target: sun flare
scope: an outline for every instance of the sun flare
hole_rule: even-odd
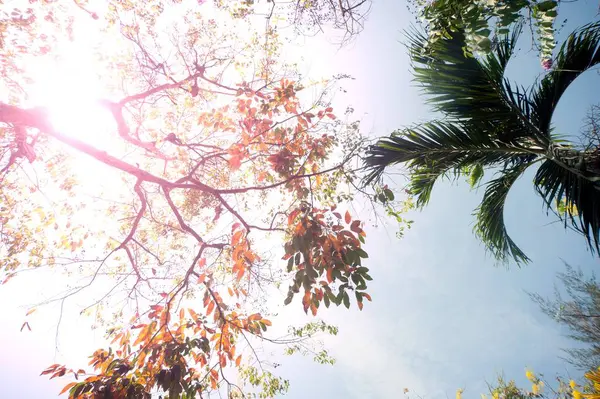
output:
[[[30,98],[32,105],[48,108],[51,123],[56,130],[73,138],[78,139],[102,149],[107,149],[111,141],[106,138],[114,134],[115,124],[109,111],[100,104],[99,99],[106,98],[107,94],[97,71],[98,67],[93,58],[92,53],[84,43],[72,44],[64,48],[59,58],[38,62],[31,70],[34,82]]]

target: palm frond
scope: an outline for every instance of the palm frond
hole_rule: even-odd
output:
[[[417,203],[422,206],[428,202],[430,193],[434,183],[439,177],[448,173],[460,174],[463,168],[475,165],[486,166],[499,166],[508,162],[515,163],[529,162],[536,156],[535,152],[523,147],[502,143],[491,136],[481,134],[481,125],[474,127],[470,124],[463,124],[456,122],[431,121],[400,132],[395,132],[392,136],[382,139],[375,145],[368,149],[365,161],[366,166],[370,171],[365,179],[365,185],[379,178],[386,168],[394,164],[405,163],[411,172],[411,190],[417,197]]]
[[[555,159],[545,160],[537,171],[534,181],[538,193],[544,198],[547,208],[551,209],[555,203],[563,201],[570,206],[565,207],[566,216],[565,222],[570,221],[572,227],[582,233],[586,238],[591,249],[600,253],[600,183],[596,180],[599,176],[586,176],[585,171],[575,169],[561,163]]]
[[[524,90],[515,90],[504,76],[505,69],[514,50],[521,27],[516,27],[511,34],[499,38],[494,51],[480,59],[464,55],[465,38],[463,32],[456,32],[452,38],[438,41],[428,47],[425,35],[416,32],[408,35],[410,44],[410,52],[414,70],[415,81],[420,84],[428,96],[428,102],[438,111],[455,120],[485,122],[490,123],[487,130],[480,134],[494,135],[497,139],[507,142],[522,141],[523,137],[534,139],[540,146],[546,146],[548,141],[529,120],[530,104]]]
[[[486,188],[482,202],[475,212],[476,219],[475,231],[487,248],[498,261],[506,262],[511,258],[517,261],[517,263],[527,263],[529,259],[510,237],[507,232],[504,220],[504,209],[508,193],[512,186],[515,182],[531,164],[531,162],[524,162],[517,165],[505,168],[497,173],[501,176],[486,183]]]
[[[553,68],[540,83],[539,87],[532,93],[532,103],[534,104],[535,114],[533,121],[539,130],[549,135],[552,116],[561,97],[572,82],[584,72],[600,62],[600,21],[587,25],[572,33],[561,47],[556,56]]]

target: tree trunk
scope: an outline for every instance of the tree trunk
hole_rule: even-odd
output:
[[[552,144],[548,151],[549,158],[557,161],[564,165],[570,169],[582,174],[585,177],[590,177],[600,180],[600,148],[596,148],[583,151],[575,149],[571,147],[559,144]]]

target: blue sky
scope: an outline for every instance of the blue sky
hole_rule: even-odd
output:
[[[291,381],[290,398],[395,398],[404,388],[428,398],[453,397],[457,388],[465,388],[464,398],[478,398],[485,390],[485,381],[493,381],[499,371],[524,383],[524,368],[529,367],[550,377],[556,374],[567,375],[570,371],[559,358],[560,348],[571,345],[558,326],[541,313],[524,291],[551,295],[556,272],[563,270],[562,259],[585,270],[593,270],[599,261],[589,254],[581,237],[565,231],[554,218],[546,216],[541,199],[532,191],[533,170],[519,181],[509,196],[506,215],[509,232],[533,261],[527,267],[496,267],[472,232],[473,220],[471,214],[483,193],[470,191],[466,184],[440,184],[434,191],[430,205],[425,210],[413,214],[414,225],[401,241],[394,237],[394,226],[368,229],[369,266],[374,280],[369,287],[374,301],[366,304],[364,311],[336,309],[326,311],[319,315],[340,328],[340,335],[325,342],[338,363],[334,366],[320,366],[305,358],[286,358],[278,371]],[[351,104],[363,122],[363,132],[373,136],[384,135],[401,126],[425,120],[431,116],[416,88],[412,86],[408,61],[402,41],[402,31],[413,21],[403,1],[377,0],[365,29],[355,43],[334,53],[326,44],[310,40],[305,44],[312,50],[306,56],[308,74],[349,73],[357,79],[344,86],[349,92],[338,97],[339,104]],[[18,332],[23,316],[22,309],[12,310],[19,301],[16,289],[0,289],[0,302],[9,304],[2,322],[0,354],[1,363],[0,382],[5,397],[41,398],[54,397],[58,385],[38,376],[40,371],[54,360],[54,330],[50,327],[25,335]],[[591,71],[575,83],[562,101],[555,119],[557,130],[566,134],[577,134],[587,106],[597,103],[599,76]],[[522,50],[509,68],[509,76],[526,86],[542,72],[537,55],[524,43]],[[560,17],[570,20],[563,32],[596,18],[597,1],[582,0],[562,5]],[[64,332],[62,354],[75,357],[80,347],[71,347],[68,332]],[[34,292],[43,288],[42,280],[28,289]]]

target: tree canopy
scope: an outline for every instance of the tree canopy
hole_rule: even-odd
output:
[[[293,64],[280,60],[280,26],[306,16],[309,24],[329,24],[352,35],[359,26],[359,11],[369,3],[341,1],[279,8],[272,2],[266,15],[251,2],[205,4],[201,1],[139,2],[111,1],[100,4],[77,0],[70,2],[32,1],[3,12],[0,28],[0,96],[1,205],[0,280],[4,285],[27,269],[48,268],[65,272],[65,284],[51,301],[64,303],[95,289],[101,291],[80,312],[98,311],[110,345],[95,351],[86,370],[58,364],[50,365],[42,375],[76,378],[63,389],[72,397],[150,397],[155,391],[172,398],[225,393],[232,397],[255,395],[270,397],[287,390],[287,382],[276,376],[253,348],[260,341],[283,344],[289,353],[306,351],[305,341],[319,332],[336,333],[336,328],[319,322],[293,328],[283,338],[270,336],[272,302],[290,304],[296,296],[304,311],[316,315],[320,306],[356,304],[359,308],[372,299],[366,290],[370,272],[365,264],[365,230],[350,208],[361,141],[358,124],[335,112],[331,105],[332,91],[340,79],[301,82]],[[32,329],[33,307],[21,329]],[[321,363],[331,362],[325,351],[314,358]],[[381,201],[391,207],[391,193]],[[66,278],[72,272],[78,275],[74,283]]]

